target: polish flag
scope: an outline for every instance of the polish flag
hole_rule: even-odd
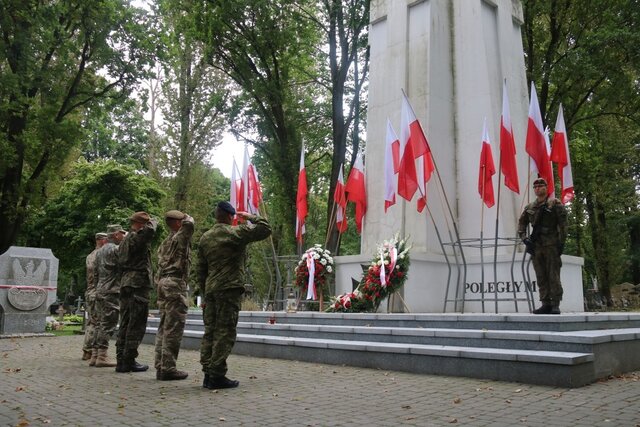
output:
[[[307,180],[304,162],[304,142],[302,143],[301,152],[300,163],[298,180],[296,202],[296,238],[298,242],[302,243],[303,239],[303,234],[305,234],[305,220],[308,212],[307,199]]]
[[[239,206],[239,201],[241,198],[241,185],[242,183],[241,178],[237,177],[240,175],[236,161],[234,156],[233,160],[232,173],[230,184],[230,203],[236,211],[240,211]],[[237,218],[238,217],[234,216],[233,225],[237,225]]]
[[[347,202],[345,192],[345,188],[342,168],[341,164],[339,174],[334,193],[334,201],[336,205],[336,226],[339,233],[342,233],[346,231],[348,226],[347,222],[346,211],[346,206]]]
[[[568,143],[568,140],[563,113],[562,105],[560,105],[554,132],[551,153],[551,161],[557,163],[561,186],[561,200],[564,205],[575,197],[572,172]]]
[[[519,184],[516,157],[516,152],[512,126],[507,92],[506,79],[503,86],[503,98],[502,113],[500,129],[500,168],[504,176],[505,185],[514,192],[519,194]]]
[[[355,162],[350,172],[345,188],[347,195],[347,200],[355,203],[356,207],[355,216],[355,220],[358,233],[362,233],[363,218],[366,212],[366,196],[365,179],[363,159],[360,151],[358,151]]]
[[[384,209],[386,213],[388,208],[396,203],[396,181],[395,176],[398,172],[400,160],[399,157],[400,143],[396,134],[389,120],[387,120],[387,127],[385,151],[385,164],[384,168],[385,176],[385,204]]]
[[[531,97],[529,111],[528,124],[526,140],[526,151],[533,161],[532,170],[536,171],[539,175],[547,181],[548,185],[548,189],[552,191],[553,176],[550,162],[544,135],[544,129],[540,109],[534,84],[531,82]],[[533,167],[535,163],[535,170]]]
[[[256,214],[259,212],[259,205],[262,200],[262,193],[259,180],[257,171],[254,164],[250,163],[248,170],[248,190],[249,188],[248,200],[249,212]]]
[[[555,198],[555,186],[553,173],[553,169],[552,165],[551,160],[549,160],[549,167],[551,172],[551,176],[550,180],[547,180],[547,185],[548,197]],[[544,136],[547,153],[550,159],[551,151],[550,139],[549,138],[550,131],[548,127],[545,128]]]
[[[480,195],[485,204],[490,209],[495,203],[493,184],[493,176],[496,172],[491,149],[486,120],[485,118],[483,129],[482,145],[479,168],[478,189]]]
[[[432,174],[435,169],[429,145],[427,139],[419,122],[407,98],[403,92],[403,101],[401,111],[400,150],[401,156],[398,175],[398,194],[410,202],[415,192],[419,190],[418,211],[422,211],[426,205],[426,184],[430,179]]]

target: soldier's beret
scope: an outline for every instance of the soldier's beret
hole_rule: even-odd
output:
[[[217,204],[217,208],[222,210],[232,215],[233,215],[237,214],[235,209],[229,202],[225,201],[222,201]]]
[[[170,219],[182,220],[187,215],[178,210],[170,210],[165,213],[165,218]]]
[[[106,239],[108,237],[107,233],[101,232],[99,232],[95,234],[95,239],[98,240]]]
[[[112,224],[107,226],[107,233],[110,234],[114,234],[118,232],[126,233],[125,232],[125,231],[121,225],[117,224]]]
[[[541,178],[536,178],[538,179],[534,180],[533,185],[534,187],[538,185],[542,185],[547,186],[547,183],[545,179]]]
[[[136,212],[128,219],[131,221],[146,224],[150,219],[150,215],[147,213],[143,211],[138,211],[140,212]]]

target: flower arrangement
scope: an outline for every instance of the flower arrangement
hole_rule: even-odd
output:
[[[316,300],[322,296],[322,289],[327,285],[327,281],[334,276],[334,261],[329,250],[323,249],[320,244],[315,244],[314,246],[306,250],[295,269],[295,275],[296,277],[295,284],[300,290],[301,295],[306,291],[306,299]]]
[[[377,310],[381,302],[391,294],[399,290],[405,283],[410,262],[409,255],[410,247],[405,239],[400,239],[397,234],[392,240],[385,241],[379,245],[371,263],[355,291],[337,296],[327,311],[336,312],[372,312]]]

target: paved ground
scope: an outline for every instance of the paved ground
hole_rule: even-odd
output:
[[[347,367],[235,356],[230,357],[230,377],[241,380],[240,388],[219,393],[203,389],[197,352],[185,350],[179,356],[179,368],[189,371],[190,377],[186,381],[162,382],[155,380],[155,372],[117,374],[110,368],[91,368],[79,359],[82,336],[0,339],[0,426],[75,426],[248,425],[271,426],[289,425],[310,426],[359,425],[389,426],[404,425],[429,426],[625,426],[640,427],[640,371],[577,389],[566,389],[471,379],[421,375]],[[143,344],[139,360],[146,363],[152,360],[152,347]]]

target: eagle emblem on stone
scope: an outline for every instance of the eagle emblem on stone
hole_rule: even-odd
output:
[[[16,285],[23,286],[42,286],[47,268],[46,262],[42,260],[36,269],[33,259],[29,261],[24,269],[18,259],[14,259],[13,264],[13,274]]]

